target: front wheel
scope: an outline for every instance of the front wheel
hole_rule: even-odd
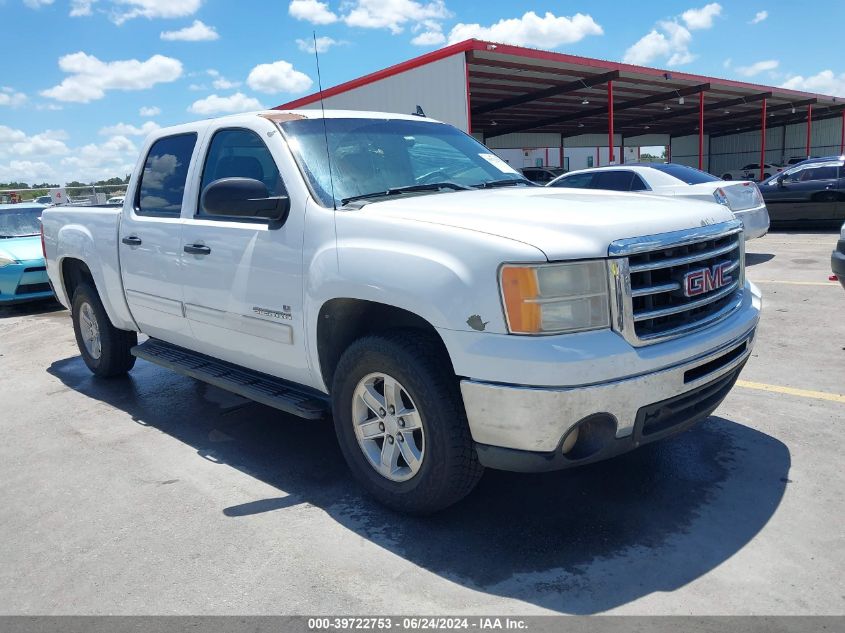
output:
[[[353,343],[343,355],[336,369],[332,392],[335,429],[343,455],[355,477],[364,488],[383,504],[402,512],[421,514],[436,512],[460,500],[474,488],[483,471],[475,453],[456,379],[436,340],[417,331],[398,331],[387,335],[365,337]]]
[[[80,284],[74,292],[72,302],[72,318],[76,339],[82,358],[92,373],[99,377],[107,378],[126,374],[134,365],[136,360],[129,350],[137,343],[137,332],[117,329],[112,324],[95,289],[87,284]]]

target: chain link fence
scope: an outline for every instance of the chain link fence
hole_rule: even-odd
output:
[[[36,188],[0,189],[0,204],[30,203],[35,202],[48,205],[57,204],[75,206],[84,206],[122,203],[122,198],[126,192],[127,184],[118,184],[114,185],[95,185],[64,187]],[[121,200],[114,200],[119,197]]]

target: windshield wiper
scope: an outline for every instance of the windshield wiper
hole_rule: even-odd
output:
[[[481,189],[496,188],[500,187],[521,185],[530,186],[539,186],[534,183],[526,179],[517,178],[519,179],[506,179],[490,181],[477,184],[472,186]]]
[[[35,233],[33,234],[10,235],[0,235],[0,239],[12,239],[24,237],[31,237],[40,236],[40,233]]]
[[[353,201],[371,198],[384,197],[394,195],[400,195],[406,193],[430,191],[436,191],[444,189],[459,190],[467,190],[471,188],[451,181],[411,185],[391,188],[385,191],[379,192],[375,192],[348,197],[341,200],[341,204],[344,205]]]

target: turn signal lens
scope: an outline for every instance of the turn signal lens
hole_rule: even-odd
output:
[[[609,327],[609,297],[606,265],[604,261],[588,261],[574,263],[531,266],[506,265],[502,267],[500,281],[508,326],[511,333],[532,334],[574,332]]]

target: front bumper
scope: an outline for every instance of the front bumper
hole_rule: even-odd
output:
[[[49,298],[55,296],[50,286],[43,258],[21,262],[0,268],[0,305],[6,305]]]
[[[769,229],[770,224],[770,220],[767,208],[764,204],[758,207],[734,212],[735,216],[742,222],[746,241],[762,237],[766,235]]]
[[[831,254],[831,267],[832,271],[838,278],[844,289],[845,287],[845,239],[840,239],[837,245],[837,249]]]

